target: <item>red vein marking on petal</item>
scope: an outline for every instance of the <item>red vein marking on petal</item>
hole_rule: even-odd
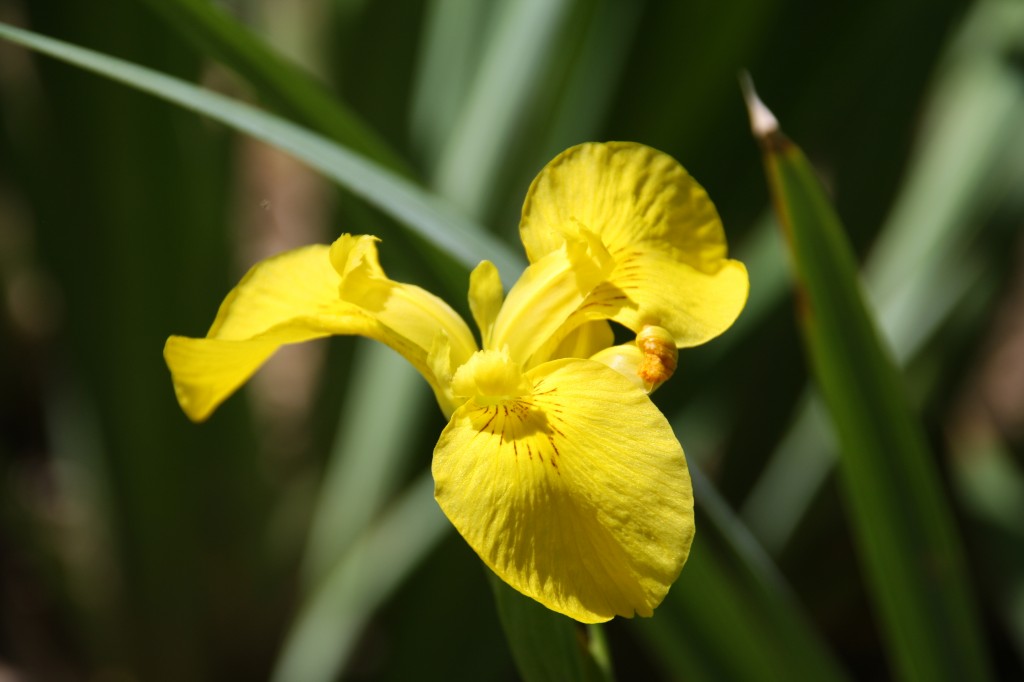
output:
[[[560,456],[560,453],[554,439],[549,433],[548,438],[549,442],[552,448],[553,454],[554,455],[552,459],[553,460]]]
[[[514,425],[510,421],[511,440],[513,447],[516,459],[518,459],[518,448],[517,443],[518,439],[514,429]],[[528,453],[532,460],[532,453]]]

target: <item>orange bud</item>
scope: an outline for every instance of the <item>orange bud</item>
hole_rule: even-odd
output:
[[[678,353],[674,339],[669,332],[660,327],[647,325],[643,328],[636,338],[636,343],[642,354],[642,360],[637,372],[642,381],[653,391],[672,376],[677,366]]]

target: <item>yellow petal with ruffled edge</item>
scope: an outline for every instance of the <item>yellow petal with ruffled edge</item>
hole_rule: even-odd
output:
[[[357,306],[383,325],[390,332],[384,338],[372,337],[392,346],[392,338],[410,343],[418,350],[411,355],[396,347],[430,382],[436,394],[443,393],[448,397],[438,399],[446,416],[451,415],[449,384],[452,372],[467,360],[478,349],[473,334],[463,319],[443,300],[418,286],[396,282],[387,278],[379,263],[375,237],[343,235],[331,246],[330,258],[335,268],[342,276],[339,288],[341,299]],[[445,350],[443,358],[436,355],[441,347]]]
[[[477,348],[468,327],[446,303],[419,288],[389,281],[378,264],[374,237],[344,235],[332,246],[316,245],[293,250],[256,264],[225,299],[205,339],[170,336],[163,350],[181,407],[193,421],[202,421],[243,384],[281,345],[334,335],[361,335],[383,342],[402,354],[428,379],[445,413],[455,410],[449,386],[451,368],[463,363]]]
[[[481,558],[505,582],[549,608],[583,622],[601,622],[620,616],[649,616],[664,597],[685,562],[694,533],[691,485],[684,455],[667,421],[642,391],[605,365],[585,360],[564,359],[547,363],[525,373],[530,390],[517,389],[518,397],[500,401],[472,398],[455,412],[434,450],[435,497],[448,518]],[[502,374],[502,387],[516,384]],[[488,365],[488,377],[498,373]]]
[[[597,234],[616,263],[608,281],[591,294],[570,326],[594,319],[612,319],[638,332],[647,324],[668,328],[679,347],[694,346],[714,338],[733,323],[746,302],[749,284],[744,265],[727,257],[727,246],[718,214],[706,193],[672,157],[635,142],[584,143],[566,150],[547,165],[533,181],[524,204],[520,233],[530,261],[537,262],[562,246],[568,236],[585,229]]]

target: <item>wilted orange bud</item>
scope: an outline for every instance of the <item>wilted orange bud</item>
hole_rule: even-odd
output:
[[[642,354],[642,360],[637,372],[642,381],[653,391],[672,376],[677,366],[678,353],[674,339],[668,331],[660,327],[654,326],[645,326],[637,336],[636,343]]]

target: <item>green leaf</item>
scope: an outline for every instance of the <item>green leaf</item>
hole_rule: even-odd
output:
[[[536,97],[539,84],[557,45],[560,32],[572,8],[573,0],[517,0],[498,4],[487,46],[481,56],[481,62],[436,169],[435,184],[445,196],[474,216],[484,215],[495,185],[495,178],[504,165],[509,154],[520,141],[517,132],[522,126],[523,113],[528,110]]]
[[[362,339],[356,350],[353,371],[348,380],[348,396],[339,415],[335,439],[321,485],[311,522],[303,564],[304,587],[317,584],[350,546],[359,533],[368,527],[397,488],[410,455],[421,452],[415,446],[418,417],[429,398],[432,410],[436,407],[423,379],[405,360],[382,344]]]
[[[986,253],[994,242],[992,215],[1001,201],[1020,193],[1020,175],[1012,171],[1012,161],[1020,158],[1021,120],[1024,115],[1024,92],[1018,87],[1020,76],[1008,59],[1024,32],[1024,4],[1010,2],[975,2],[950,40],[917,126],[917,138],[898,194],[862,268],[863,282],[881,331],[900,364],[907,365],[930,346],[952,351],[949,345],[932,341],[970,292],[989,286],[987,280],[996,270]],[[804,407],[746,502],[742,514],[770,551],[784,546],[837,460],[828,425],[818,413],[817,397],[802,400]],[[756,265],[745,260],[754,279]],[[750,304],[739,322],[749,318]],[[724,340],[736,339],[735,328]]]
[[[469,269],[484,259],[492,260],[509,282],[523,269],[523,259],[425,190],[362,156],[319,135],[276,116],[186,82],[123,60],[0,23],[0,37],[123,83],[209,117],[291,154],[371,203],[451,255]]]
[[[520,675],[527,682],[560,682],[593,681],[606,679],[605,674],[589,652],[582,627],[570,618],[551,611],[539,603],[519,593],[487,569],[503,627]]]
[[[652,619],[635,619],[633,626],[656,651],[675,678],[693,680],[745,680],[756,682],[765,679],[768,670],[772,679],[828,681],[848,678],[808,620],[772,562],[697,467],[690,463],[698,507],[698,531],[690,556],[680,577]]]
[[[266,104],[290,119],[310,128],[393,170],[406,175],[411,174],[408,164],[353,112],[343,105],[307,73],[280,56],[250,31],[208,0],[145,0],[150,7],[181,33],[182,37],[194,43],[206,54],[220,60],[248,81]]]
[[[285,642],[272,679],[279,682],[329,682],[337,678],[343,664],[359,640],[368,618],[435,546],[451,527],[436,505],[433,496],[433,482],[428,472],[415,480],[378,521],[355,540],[350,547],[325,575],[298,615]]]
[[[430,0],[426,9],[410,109],[410,124],[413,146],[426,167],[433,167],[444,149],[459,118],[488,37],[486,29],[497,4],[470,0]]]
[[[748,88],[752,127],[761,144],[772,197],[786,236],[797,281],[798,315],[813,371],[838,435],[846,501],[864,569],[895,675],[906,680],[985,680],[991,676],[964,567],[962,549],[921,427],[910,407],[901,377],[880,340],[859,288],[856,263],[840,222],[803,152],[780,132],[776,119]]]

